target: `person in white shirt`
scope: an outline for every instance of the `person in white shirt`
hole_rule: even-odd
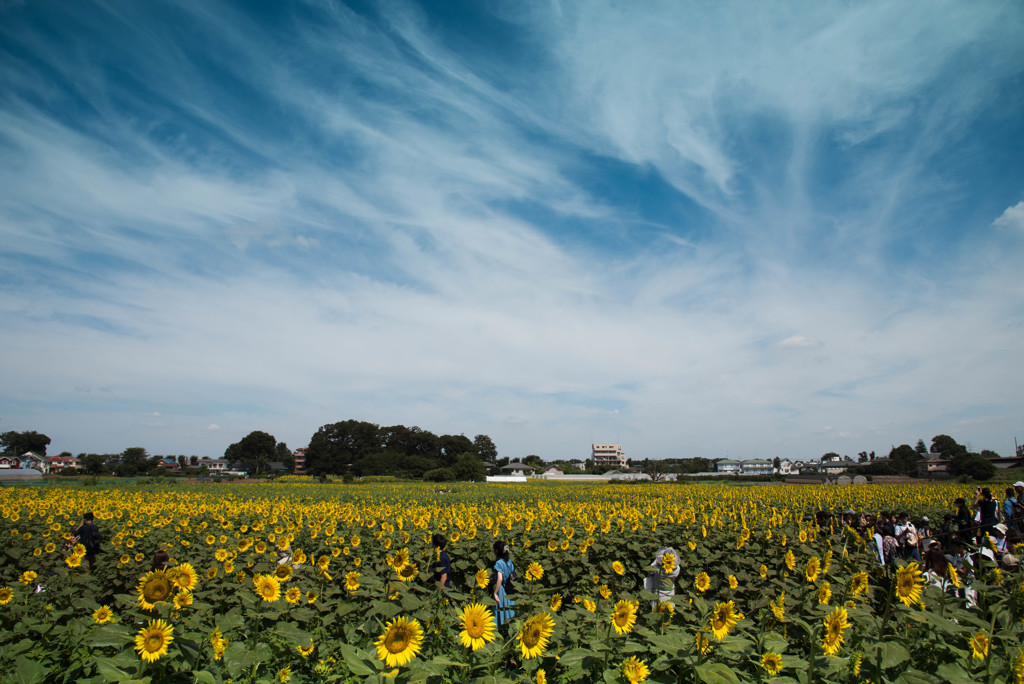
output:
[[[912,558],[921,563],[921,555],[918,546],[918,538],[917,529],[910,520],[908,512],[902,512],[899,516],[899,521],[895,528],[896,534],[896,538],[900,545],[901,555],[905,558]]]

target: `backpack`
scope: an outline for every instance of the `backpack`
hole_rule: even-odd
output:
[[[102,540],[102,535],[97,526],[92,526],[88,531],[89,533],[83,543],[83,545],[88,553],[94,554],[100,552],[100,543]]]

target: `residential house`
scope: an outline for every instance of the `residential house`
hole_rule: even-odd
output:
[[[499,468],[500,475],[505,476],[523,476],[532,475],[534,472],[534,468],[522,462],[512,462]]]
[[[294,469],[295,474],[305,474],[306,470],[306,454],[307,448],[297,448],[293,454],[294,464],[295,464]]]
[[[715,471],[721,473],[740,474],[742,471],[742,466],[741,461],[729,459],[723,459],[715,462]]]
[[[751,459],[741,462],[741,472],[745,475],[771,475],[774,471],[772,461],[763,459]]]
[[[75,456],[64,456],[60,455],[49,458],[51,472],[60,472],[66,470],[77,470],[81,468],[78,460]]]
[[[43,456],[30,451],[20,455],[20,468],[31,468],[37,470],[45,475],[50,473],[49,460]]]
[[[787,475],[791,474],[794,463],[787,458],[785,458],[780,460],[779,473],[783,475]]]

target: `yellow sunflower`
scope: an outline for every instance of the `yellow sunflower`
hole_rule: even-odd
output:
[[[183,591],[174,596],[173,604],[179,609],[180,609],[193,604],[193,596],[191,592]]]
[[[71,568],[76,568],[80,566],[83,557],[77,554],[73,554],[65,559],[65,563]]]
[[[672,575],[676,567],[676,556],[672,553],[665,553],[662,560],[662,568],[665,575]]]
[[[546,672],[543,668],[539,668],[535,676],[535,680],[536,684],[547,684]]]
[[[1012,667],[1013,684],[1024,684],[1024,649],[1018,648],[1019,654],[1015,660]]]
[[[611,622],[617,633],[621,635],[631,632],[635,624],[638,607],[638,602],[632,601],[620,600],[616,605],[611,615]]]
[[[817,599],[819,604],[824,605],[828,605],[831,599],[832,594],[829,582],[823,582],[817,593]]]
[[[912,562],[898,569],[895,580],[896,586],[896,595],[899,600],[909,607],[913,605],[922,603],[921,599],[922,591],[925,581],[919,566],[916,562]]]
[[[92,614],[93,620],[98,624],[103,624],[111,621],[115,618],[112,611],[108,606],[104,605],[96,609]]]
[[[317,592],[314,590],[308,590],[306,594],[307,603],[312,604],[317,600],[318,596]]]
[[[786,552],[784,559],[787,568],[792,572],[795,568],[796,563],[796,559],[791,549]]]
[[[302,591],[296,586],[291,586],[285,593],[285,597],[286,601],[290,604],[294,604],[298,602],[302,597]]]
[[[198,574],[192,565],[188,563],[182,563],[176,567],[176,572],[173,579],[174,584],[182,591],[193,591],[197,585],[198,579]]]
[[[613,561],[612,566],[613,571],[618,575],[624,575],[625,569],[623,565],[620,561],[616,560],[617,561]]]
[[[762,657],[760,661],[761,666],[767,671],[770,676],[775,676],[782,670],[783,666],[782,658],[780,654],[772,652],[767,652]]]
[[[623,662],[621,669],[622,674],[630,684],[636,684],[640,682],[644,682],[651,673],[644,662],[634,655]]]
[[[525,622],[518,636],[518,643],[524,659],[531,659],[542,655],[554,630],[554,621],[549,613],[540,613],[532,616]]]
[[[961,583],[958,571],[956,569],[951,563],[947,563],[947,575],[949,580],[955,588],[961,588]]]
[[[852,598],[856,598],[867,591],[870,587],[868,573],[862,571],[853,575],[850,580],[850,590]]]
[[[770,602],[770,608],[774,616],[779,622],[783,622],[785,619],[785,592],[781,592],[779,596]]]
[[[274,576],[281,582],[287,582],[292,576],[293,570],[290,564],[286,562],[287,563],[282,563],[277,566],[274,572]]]
[[[19,579],[19,582],[24,585],[27,585],[33,582],[37,577],[37,573],[33,571],[29,570],[23,572]]]
[[[227,550],[223,548],[218,548],[215,552],[214,556],[217,562],[225,562],[228,558],[228,554]]]
[[[152,570],[142,577],[137,588],[138,594],[138,603],[143,610],[152,610],[158,602],[166,602],[171,595],[173,586],[171,581],[163,570]]]
[[[989,649],[989,636],[984,632],[978,632],[970,638],[970,645],[973,658],[979,660],[983,660],[987,657]]]
[[[607,600],[611,597],[612,593],[611,589],[605,584],[599,588],[599,593],[603,598]]]
[[[694,581],[695,588],[700,592],[703,593],[710,587],[710,578],[708,574],[702,571],[696,577]]]
[[[736,611],[735,603],[731,601],[723,603],[718,603],[710,619],[711,632],[717,641],[721,641],[727,636],[729,631],[744,617]]]
[[[135,649],[145,662],[154,662],[163,656],[167,654],[169,645],[173,640],[173,627],[162,619],[149,621],[147,626],[141,629],[135,638]]]
[[[476,572],[475,577],[475,582],[477,587],[481,589],[486,589],[489,583],[489,571],[485,568],[481,568]]]
[[[843,607],[836,607],[825,619],[823,625],[824,633],[822,637],[822,646],[825,653],[830,656],[835,656],[843,643],[843,632],[849,625],[847,609]]]
[[[302,658],[307,658],[314,652],[315,648],[314,642],[310,638],[310,644],[308,647],[300,645],[296,645],[296,649]]]
[[[214,660],[218,661],[222,659],[224,652],[229,644],[228,640],[223,635],[216,627],[211,634],[209,640],[214,652]]]
[[[808,583],[816,583],[820,569],[820,561],[816,556],[810,558],[805,568],[805,576]]]
[[[349,571],[345,577],[345,589],[350,592],[354,592],[359,589],[360,585],[359,578],[361,573],[354,571]]]
[[[582,599],[582,603],[585,609],[593,614],[596,610],[596,604],[593,600],[586,598]]]
[[[384,630],[375,642],[378,659],[384,661],[388,667],[397,667],[407,665],[419,652],[424,638],[420,624],[416,619],[400,616],[388,622]]]
[[[262,597],[265,602],[273,602],[278,600],[281,595],[280,583],[276,577],[272,575],[264,575],[258,574],[253,577],[254,587],[257,594]]]
[[[542,566],[536,562],[532,562],[528,567],[525,574],[527,581],[536,581],[542,578],[544,571]]]
[[[412,581],[418,577],[418,569],[415,563],[410,562],[396,569],[397,576],[399,580],[406,582]]]
[[[475,651],[495,639],[495,616],[486,606],[476,603],[466,607],[459,616],[462,628],[459,635],[462,645]]]
[[[706,655],[711,652],[712,648],[711,642],[703,632],[699,632],[695,638],[695,646],[702,655]]]
[[[759,569],[759,574],[762,579],[766,579],[768,574],[768,569],[766,565],[762,564]]]
[[[728,580],[729,586],[732,591],[738,588],[738,580],[735,575],[729,574]]]

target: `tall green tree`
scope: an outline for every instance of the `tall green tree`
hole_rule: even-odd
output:
[[[47,446],[51,443],[51,439],[44,434],[33,431],[18,432],[13,430],[0,434],[0,446],[5,454],[19,456],[30,451],[42,456],[46,455]]]
[[[481,461],[489,463],[495,463],[498,456],[498,451],[494,443],[489,436],[482,434],[474,436],[473,443],[474,449],[477,456]]]
[[[348,420],[322,426],[312,437],[306,452],[306,465],[309,473],[315,475],[340,474],[354,471],[353,464],[359,459],[382,452],[381,430],[377,424],[353,420]]]
[[[888,456],[898,473],[905,475],[916,475],[917,471],[917,462],[921,457],[915,449],[907,444],[904,444],[892,449]]]
[[[291,454],[284,443],[279,444],[274,436],[262,431],[253,431],[239,441],[230,445],[225,451],[225,458],[233,467],[237,464],[246,464],[255,469],[256,474],[265,471],[267,466],[270,462],[279,461],[284,457],[284,452],[288,453],[287,461],[291,461]]]
[[[955,455],[961,455],[967,452],[966,447],[957,443],[953,438],[947,435],[941,434],[932,438],[932,443],[929,451],[934,454],[940,454],[942,458],[950,459]]]
[[[139,447],[131,447],[124,450],[120,455],[117,466],[115,471],[118,476],[130,477],[145,474],[150,469],[149,456],[145,448]]]

